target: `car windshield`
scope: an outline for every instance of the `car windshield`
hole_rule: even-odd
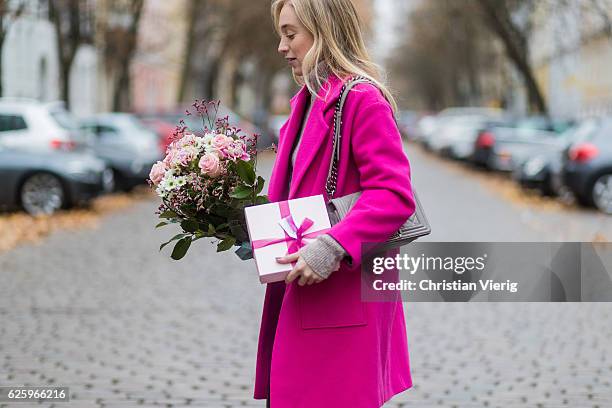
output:
[[[585,141],[591,139],[594,134],[600,127],[600,121],[595,119],[590,119],[584,121],[577,125],[565,131],[561,136],[563,140],[575,142]]]
[[[100,124],[107,124],[113,127],[119,128],[123,132],[130,134],[131,137],[141,137],[145,138],[158,137],[148,129],[140,120],[133,116],[128,114],[114,114],[116,115],[107,116],[103,118]]]
[[[516,125],[517,129],[541,130],[550,130],[550,125],[551,125],[550,121],[546,118],[540,117],[533,118],[529,118],[521,120]]]
[[[463,126],[467,127],[472,126],[478,126],[486,122],[488,118],[480,116],[463,116],[461,117],[457,117],[449,118],[449,124],[455,126]]]
[[[571,127],[571,123],[567,121],[559,120],[553,120],[549,118],[545,117],[531,117],[520,120],[516,125],[517,129],[521,129],[539,131],[544,131],[555,132],[561,134]]]
[[[129,115],[122,115],[117,117],[117,122],[120,126],[137,130],[144,131],[148,132],[149,130],[142,122],[133,116]]]
[[[57,124],[63,128],[67,130],[78,130],[79,126],[77,121],[71,113],[65,110],[51,110],[50,114]]]

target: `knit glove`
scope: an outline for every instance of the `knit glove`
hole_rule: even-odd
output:
[[[340,268],[340,262],[347,254],[343,247],[330,235],[326,234],[321,234],[313,241],[302,248],[300,252],[301,256],[312,270],[323,278],[328,278],[330,274]]]

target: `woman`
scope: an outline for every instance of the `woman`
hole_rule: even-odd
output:
[[[416,209],[410,181],[410,168],[393,115],[396,106],[390,93],[378,79],[376,67],[370,60],[364,45],[355,8],[349,0],[275,0],[272,4],[272,15],[280,37],[279,52],[286,58],[301,89],[291,100],[291,115],[280,131],[278,155],[270,179],[268,198],[273,202],[320,194],[327,198],[325,186],[332,150],[334,108],[344,81],[354,75],[367,76],[377,85],[361,84],[354,87],[344,105],[341,154],[338,165],[336,197],[359,191],[363,192],[348,215],[339,223],[297,252],[278,259],[280,263],[297,262],[285,281],[267,284],[259,338],[254,399],[267,399],[268,405],[275,408],[380,407],[394,395],[412,387],[404,316],[401,301],[383,302],[361,302],[361,242],[383,242],[396,231]],[[393,250],[382,254],[394,257],[399,251]]]

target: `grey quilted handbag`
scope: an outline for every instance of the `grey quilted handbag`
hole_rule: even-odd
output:
[[[385,242],[376,244],[374,248],[376,252],[404,246],[420,237],[427,235],[431,233],[431,229],[416,193],[413,188],[413,192],[416,204],[416,209],[412,216]],[[333,150],[328,173],[326,185],[327,197],[333,197],[336,189],[337,177],[337,165],[340,154],[341,138],[342,116],[342,110],[347,96],[351,88],[357,84],[366,82],[371,83],[367,78],[357,76],[344,84],[338,101],[335,108]],[[361,190],[341,197],[332,198],[326,203],[331,225],[334,225],[344,218],[348,213],[361,194]]]

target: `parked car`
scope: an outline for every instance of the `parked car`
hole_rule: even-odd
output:
[[[91,147],[96,156],[104,160],[113,171],[116,187],[121,190],[128,191],[137,185],[145,183],[153,164],[164,157],[160,147],[157,135],[144,126],[134,115],[126,113],[105,113],[81,120],[81,129],[88,134],[93,140]]]
[[[439,118],[432,114],[426,114],[420,118],[417,122],[416,126],[416,130],[415,141],[420,143],[427,149],[429,149],[428,142],[429,138],[434,132],[438,123]]]
[[[474,150],[471,161],[477,164],[493,170],[509,172],[515,167],[520,165],[531,155],[543,146],[557,145],[559,136],[572,125],[572,121],[556,120],[541,116],[534,116],[519,120],[515,123],[509,123],[502,126],[495,126],[482,130],[476,139]]]
[[[399,112],[398,119],[398,126],[401,133],[403,137],[407,140],[413,141],[417,139],[418,130],[418,123],[421,116],[418,111],[407,110],[403,110]]]
[[[161,151],[165,152],[168,146],[172,142],[174,135],[176,125],[155,115],[137,115],[138,118],[142,123],[145,126],[150,130],[156,133],[158,137],[159,145]]]
[[[417,126],[417,140],[421,142],[427,150],[433,150],[437,149],[435,138],[440,135],[439,130],[447,123],[458,117],[484,117],[492,119],[499,119],[507,116],[505,111],[497,108],[479,107],[454,107],[444,109],[436,115],[427,115],[420,119]]]
[[[79,131],[77,124],[72,116],[64,107],[63,102],[43,103],[31,99],[19,98],[0,98],[0,145],[9,148],[26,148],[31,150],[35,149],[40,151],[59,150],[69,151],[86,146],[87,141]]]
[[[487,116],[475,115],[468,115],[464,116],[452,116],[445,118],[440,126],[438,126],[436,131],[432,136],[429,143],[432,150],[444,155],[463,160],[469,158],[473,153],[474,143],[481,130],[493,126],[501,126],[506,123],[502,118],[492,118]]]
[[[105,191],[112,181],[112,174],[103,161],[92,155],[84,152],[48,152],[4,147],[0,146],[0,208],[7,209],[21,208],[28,213],[33,215],[53,213],[60,209],[87,202]]]
[[[596,127],[590,132],[583,134],[580,140],[576,140],[564,151],[562,172],[565,185],[572,191],[579,203],[590,206],[595,206],[606,214],[612,214],[612,117],[601,118]]]
[[[488,107],[479,107],[452,107],[441,110],[438,114],[439,117],[462,116],[484,116],[493,118],[497,118],[502,117],[507,115],[506,111],[500,108]]]
[[[513,178],[520,184],[525,187],[538,189],[542,194],[550,196],[565,196],[567,191],[562,181],[561,175],[562,163],[562,157],[565,150],[570,144],[583,138],[597,128],[599,120],[595,119],[586,119],[565,131],[556,139],[556,143],[552,143],[547,145],[542,145],[530,156],[523,162],[513,168]]]

